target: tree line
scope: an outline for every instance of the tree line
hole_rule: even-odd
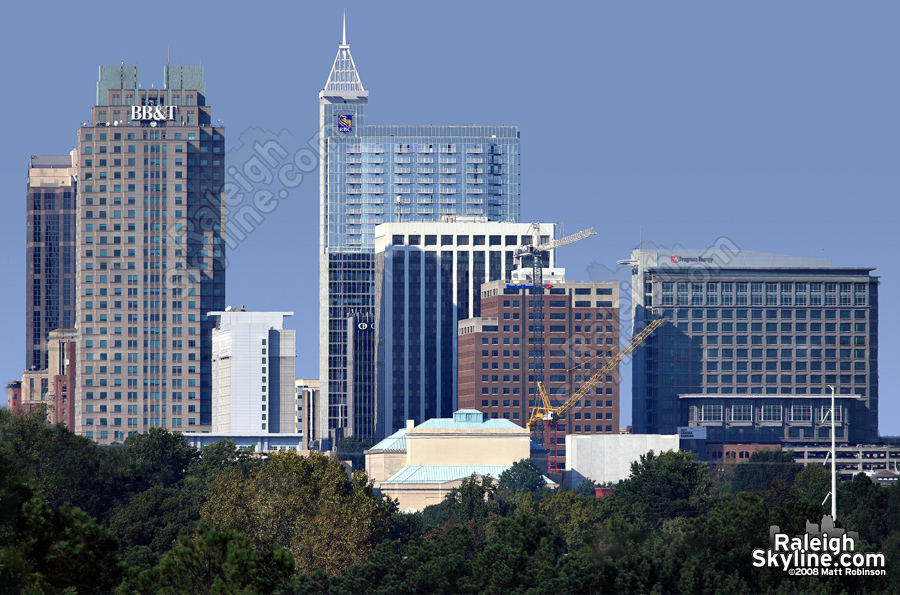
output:
[[[793,536],[805,534],[807,521],[818,523],[826,511],[821,504],[830,488],[830,473],[819,466],[801,467],[786,452],[758,451],[748,461],[709,468],[684,452],[650,453],[633,465],[631,475],[604,498],[595,498],[592,482],[549,490],[533,462],[521,460],[497,479],[468,477],[440,503],[412,515],[398,511],[396,503],[375,493],[363,470],[351,473],[339,462],[316,453],[304,458],[290,451],[259,459],[226,440],[197,451],[179,434],[156,428],[107,448],[46,422],[39,414],[12,415],[0,410],[0,593],[787,593],[900,593],[900,486],[880,487],[861,474],[838,488],[838,524],[861,534],[861,550],[882,552],[887,560],[887,576],[791,576],[779,569],[752,567],[751,551],[768,547],[770,524]]]

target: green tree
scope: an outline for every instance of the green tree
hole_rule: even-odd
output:
[[[64,593],[109,593],[121,579],[123,568],[116,556],[117,544],[112,534],[95,523],[93,519],[80,510],[64,505],[58,509],[51,508],[39,491],[8,476],[0,481],[0,579],[0,592]]]
[[[797,501],[787,501],[783,505],[770,507],[770,520],[769,525],[778,525],[782,532],[791,535],[801,535],[806,532],[806,522],[819,523],[827,510],[818,502],[812,502],[806,499],[801,499]]]
[[[183,489],[156,485],[143,492],[132,495],[129,500],[112,511],[109,518],[108,527],[119,539],[123,553],[129,548],[145,546],[158,555],[171,549],[180,533],[191,534],[200,518],[200,505],[197,498]]]
[[[838,508],[838,523],[842,526],[859,532],[861,538],[873,543],[880,543],[890,532],[889,521],[893,518],[891,513],[896,514],[897,510],[891,511],[890,505],[891,495],[890,489],[886,489],[876,484],[863,473],[857,473],[851,481],[839,483],[837,500]]]
[[[822,503],[829,492],[831,488],[831,481],[830,466],[828,469],[819,465],[807,465],[800,470],[795,477],[793,486],[798,498],[804,498],[815,503]]]
[[[426,507],[422,512],[422,519],[426,526],[435,527],[440,527],[447,524],[466,524],[473,522],[483,525],[492,518],[505,516],[513,510],[516,505],[506,500],[498,498],[496,484],[490,476],[479,477],[474,474],[467,478],[463,479],[460,486],[451,490],[440,503]]]
[[[521,515],[508,519],[499,519],[492,525],[488,542],[473,564],[473,577],[480,579],[479,592],[488,593],[563,592],[557,576],[557,564],[563,552],[562,542],[558,532],[539,516]]]
[[[889,588],[884,592],[896,593],[900,593],[900,531],[894,531],[885,538],[881,545],[881,550],[887,561],[887,577]]]
[[[373,551],[365,560],[349,569],[346,575],[331,577],[326,592],[338,593],[473,593],[477,591],[473,583],[473,561],[482,546],[470,528],[457,525],[449,529],[444,536],[433,539],[414,538],[406,545],[396,542],[385,542]],[[298,593],[325,592],[325,587],[315,592],[309,587],[317,581],[314,576],[300,577],[293,590]]]
[[[733,490],[735,494],[741,491],[753,490],[763,492],[771,488],[778,479],[788,486],[793,485],[795,478],[802,468],[801,464],[794,462],[792,453],[778,450],[758,450],[752,454],[746,462],[740,463],[734,468]]]
[[[365,438],[361,439],[354,436],[349,436],[340,440],[337,449],[339,459],[345,461],[350,461],[354,471],[361,470],[365,470],[365,456],[364,451],[370,448],[374,445],[374,440],[370,438]]]
[[[556,490],[541,500],[538,505],[539,513],[562,532],[567,548],[570,553],[575,551],[584,544],[592,544],[596,539],[600,525],[604,519],[604,512],[601,500],[592,493],[588,497],[571,490]]]
[[[190,445],[180,432],[170,432],[164,428],[154,427],[145,433],[129,436],[121,452],[135,491],[143,491],[155,485],[166,487],[178,484],[186,477],[189,469],[199,458],[199,451]]]
[[[53,508],[58,508],[67,503],[80,508],[96,518],[103,518],[110,507],[115,504],[117,493],[110,485],[104,464],[106,452],[91,440],[74,434],[61,425],[51,425],[41,412],[29,412],[14,416],[8,409],[0,409],[0,458],[8,462],[10,471],[39,488],[45,501]]]
[[[601,484],[590,479],[586,478],[573,488],[573,491],[577,494],[584,497],[591,497],[596,498],[596,488],[603,487]]]
[[[198,457],[192,459],[183,482],[184,490],[203,498],[215,479],[222,474],[237,469],[245,473],[251,469],[261,464],[262,460],[254,455],[251,448],[237,448],[235,441],[223,439],[206,446],[201,450]]]
[[[418,512],[409,513],[398,511],[392,517],[389,531],[386,539],[393,541],[397,540],[403,543],[407,543],[415,536],[424,534],[426,531],[426,527],[423,521],[422,514]]]
[[[733,581],[735,585],[750,585],[760,573],[749,562],[754,549],[768,547],[769,531],[769,512],[763,498],[758,495],[743,492],[734,498],[722,498],[707,515],[698,519],[686,528],[685,547],[694,552],[688,554],[696,557],[698,562],[690,573],[682,572],[679,577],[681,588],[690,591],[696,587],[698,592],[716,591],[720,582]]]
[[[396,506],[393,502],[375,496],[365,472],[355,472],[351,481],[340,462],[316,453],[304,458],[294,452],[275,453],[262,465],[245,473],[235,469],[217,478],[202,509],[202,518],[218,530],[228,529],[246,534],[255,548],[261,549],[273,542],[292,553],[298,572],[308,573],[320,568],[330,575],[343,572],[352,565],[362,560],[387,535]]]
[[[572,555],[564,555],[558,532],[540,516],[524,514],[508,519],[496,518],[490,525],[488,538],[482,538],[471,526],[453,525],[442,535],[433,539],[414,538],[407,544],[392,542],[382,544],[365,560],[349,569],[345,575],[327,578],[316,574],[299,576],[292,589],[296,593],[499,593],[580,593],[598,590],[597,563],[588,550],[583,549]]]
[[[706,464],[694,461],[692,453],[683,451],[667,451],[657,456],[651,451],[632,464],[630,477],[619,484],[610,495],[600,499],[608,514],[623,514],[628,518],[646,528],[658,528],[664,520],[679,517],[696,517],[705,513],[711,507],[710,486]]]
[[[289,553],[274,544],[260,551],[253,548],[247,536],[227,530],[217,532],[201,522],[196,529],[196,535],[192,538],[181,534],[175,547],[164,555],[156,567],[136,573],[132,572],[119,588],[120,593],[146,593],[169,594],[187,593],[242,594],[282,592],[288,588],[293,574],[293,560]]]
[[[498,481],[497,492],[502,497],[512,498],[524,491],[537,496],[547,489],[543,474],[531,459],[523,459],[516,462],[508,469],[500,474]]]

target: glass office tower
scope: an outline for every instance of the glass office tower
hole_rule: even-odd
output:
[[[75,207],[77,165],[74,150],[70,155],[33,155],[29,156],[26,214],[26,334],[25,338],[26,370],[44,370],[49,366],[48,339],[49,331],[74,328],[75,302]]]
[[[375,408],[370,405],[355,407],[354,402],[373,404],[375,392],[373,358],[358,356],[362,353],[372,353],[371,333],[360,332],[360,325],[374,323],[374,226],[385,222],[440,221],[444,215],[467,215],[487,217],[491,221],[519,222],[519,134],[516,127],[492,126],[372,126],[367,121],[368,92],[364,89],[344,35],[324,89],[320,93],[320,146],[322,161],[320,168],[320,379],[319,434],[314,438],[328,438],[334,429],[346,436],[373,437],[375,430]]]
[[[653,318],[664,317],[671,322],[659,328],[633,356],[633,422],[635,433],[673,433],[690,422],[711,422],[709,440],[719,442],[815,442],[829,439],[826,428],[816,428],[809,399],[829,395],[828,385],[834,386],[838,395],[858,396],[847,410],[850,414],[848,432],[836,438],[853,443],[872,443],[878,440],[878,279],[869,268],[833,267],[830,260],[745,251],[724,240],[709,250],[636,250],[627,262],[633,269],[633,333],[639,333]],[[698,412],[720,417],[713,419],[698,418]],[[721,419],[723,409],[730,411],[731,419]],[[702,394],[706,409],[696,406]],[[730,405],[745,397],[739,409]]]
[[[432,418],[449,418],[457,408],[457,344],[458,322],[482,315],[482,286],[492,281],[509,281],[521,263],[515,257],[518,247],[532,242],[532,224],[520,223],[487,222],[482,218],[457,217],[455,221],[382,224],[376,228],[376,324],[377,438],[382,438],[406,426],[408,419],[418,424]],[[556,225],[542,224],[540,237],[542,244],[556,238]],[[555,250],[545,253],[548,283],[556,263]],[[531,257],[524,257],[523,269],[531,273]]]

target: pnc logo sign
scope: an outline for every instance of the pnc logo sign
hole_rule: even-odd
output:
[[[137,121],[159,121],[174,120],[174,115],[178,107],[173,105],[165,106],[148,106],[131,106],[131,119]]]

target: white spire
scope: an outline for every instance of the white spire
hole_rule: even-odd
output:
[[[342,41],[326,84],[321,95],[328,96],[338,96],[347,98],[368,97],[368,92],[364,89],[354,63],[346,37],[346,15],[344,14],[343,22]]]

